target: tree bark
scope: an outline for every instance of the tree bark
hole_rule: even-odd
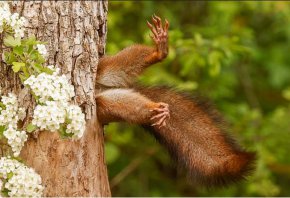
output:
[[[35,35],[39,40],[47,42],[47,47],[49,52],[48,63],[61,68],[61,72],[67,76],[75,87],[76,95],[74,99],[75,103],[81,106],[86,115],[87,123],[87,129],[81,140],[76,141],[60,139],[58,134],[45,131],[39,133],[37,138],[30,137],[20,155],[27,165],[34,168],[37,173],[41,175],[43,183],[45,187],[44,196],[110,196],[110,192],[106,167],[104,157],[104,146],[103,129],[97,121],[96,115],[95,90],[95,81],[98,59],[100,55],[104,54],[105,43],[107,28],[106,24],[107,10],[107,1],[41,1],[36,2],[32,1],[21,1],[13,4],[13,11],[19,13],[28,20],[27,31],[28,36]],[[21,105],[27,109],[28,116],[32,115],[34,104],[32,98],[27,89],[22,87],[20,81],[6,65],[1,62],[0,73],[0,85],[2,92],[6,93],[11,91],[18,95]]]

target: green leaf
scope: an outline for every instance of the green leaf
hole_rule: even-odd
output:
[[[75,134],[71,133],[67,133],[65,132],[63,137],[66,138],[70,138]]]
[[[42,69],[42,66],[40,64],[36,63],[31,65],[33,68],[37,73],[41,73]]]
[[[28,54],[32,53],[33,49],[34,51],[33,45],[30,45],[28,48],[27,52]]]
[[[9,180],[13,175],[13,172],[9,172],[7,175],[7,179]]]
[[[32,67],[38,68],[36,69],[40,70],[42,69],[42,65],[37,63],[36,63],[32,65],[34,66]]]
[[[65,127],[62,125],[60,125],[59,131],[61,135],[64,135],[65,133]]]
[[[0,138],[2,138],[3,134],[3,133],[6,129],[6,126],[0,126]]]
[[[39,55],[38,51],[34,50],[30,53],[29,59],[33,60],[37,60]]]
[[[37,103],[38,104],[40,104],[39,99],[39,97],[35,95],[35,94],[32,90],[31,92],[32,96],[33,96]]]
[[[23,48],[24,50],[23,46],[17,46],[13,48],[13,52],[18,55],[20,56],[23,55]]]
[[[52,75],[54,71],[52,70],[47,67],[43,67],[42,70],[44,72],[51,75],[51,73]]]
[[[35,36],[32,36],[27,39],[23,41],[25,42],[22,42],[26,45],[34,45],[38,44],[38,41],[37,41]]]
[[[16,57],[15,57],[14,53],[10,52],[4,52],[4,54],[5,58],[4,58],[6,63],[8,64],[12,64],[12,62],[16,61]]]
[[[30,74],[27,67],[22,67],[23,74],[28,78],[29,78]]]
[[[37,129],[39,128],[31,123],[27,125],[26,130],[29,134],[30,133],[36,130]]]
[[[11,159],[17,160],[19,162],[24,164],[25,163],[23,159],[20,158],[22,157],[17,156],[19,157],[13,156],[11,156]]]
[[[4,132],[4,131],[6,127],[7,126],[4,126],[0,125],[0,133]]]
[[[4,45],[8,47],[13,47],[20,46],[21,44],[21,38],[15,38],[11,36],[8,36],[4,38]]]
[[[0,107],[5,110],[6,108],[6,107],[1,101],[0,103]]]
[[[214,51],[210,52],[210,53],[208,57],[208,61],[210,66],[210,68],[209,72],[211,76],[215,76],[219,74],[220,72],[221,62],[220,62],[223,57],[223,54],[221,52],[217,51]]]
[[[5,188],[0,192],[3,194],[0,194],[1,195],[5,197],[9,197],[8,193],[11,192],[6,188]]]
[[[59,133],[60,133],[61,138],[68,138],[73,136],[73,133],[67,133],[66,130],[66,126],[62,124],[63,125],[60,125]]]
[[[23,74],[19,74],[20,79],[22,83],[26,80],[29,78],[27,77]]]
[[[43,57],[43,56],[39,54],[38,57],[38,62],[41,64],[46,62],[46,61]]]
[[[21,62],[14,62],[11,64],[13,64],[12,68],[15,73],[17,73],[21,68],[22,67],[26,66],[25,65],[25,63]]]

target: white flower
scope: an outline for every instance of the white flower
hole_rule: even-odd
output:
[[[2,133],[7,140],[7,142],[11,147],[14,156],[18,156],[19,155],[22,148],[27,140],[27,136],[25,131],[18,131],[17,128],[17,124],[20,119],[24,119],[26,115],[24,109],[22,108],[18,108],[18,103],[17,99],[15,95],[9,92],[8,96],[2,96],[1,102],[3,103],[4,107],[5,108],[0,108],[0,126],[6,126],[6,130]]]
[[[26,116],[26,112],[24,108],[19,108],[18,110],[18,114],[19,120],[22,120],[23,121]]]
[[[17,99],[15,95],[11,93],[9,93],[8,96],[2,96],[1,102],[4,104],[5,108],[0,110],[0,126],[6,126],[10,125],[14,127],[15,128],[17,128],[17,123],[19,120],[19,115],[23,118],[26,116],[25,113],[24,109],[20,108],[18,108],[18,103]]]
[[[47,67],[55,72],[52,73],[54,74],[52,75],[56,76],[60,74],[60,69],[55,67],[54,65],[48,65]]]
[[[60,76],[57,75],[56,71],[53,75],[45,74],[47,73],[42,73],[40,74],[36,77],[33,75],[28,78],[24,83],[24,85],[28,85],[32,90],[35,95],[39,98],[39,103],[44,103],[51,100],[60,102],[61,103],[66,103],[71,100],[71,98],[75,96],[74,89],[74,87],[70,84],[68,80],[64,75]]]
[[[67,116],[70,121],[67,126],[66,132],[68,133],[72,133],[74,138],[80,138],[82,137],[85,130],[85,126],[86,122],[85,121],[85,117],[83,113],[82,112],[80,107],[75,105],[70,105],[67,109]]]
[[[0,33],[4,32],[3,31],[3,26],[6,25],[10,26],[14,32],[14,36],[17,37],[23,37],[24,35],[24,28],[26,21],[24,17],[19,17],[19,14],[17,13],[11,14],[9,6],[7,2],[2,2],[1,0],[0,5]]]
[[[24,144],[27,140],[28,137],[25,131],[19,131],[15,129],[10,125],[9,124],[8,129],[6,129],[3,133],[4,137],[7,138],[8,142],[9,145],[11,146],[14,156],[19,156],[21,150],[24,145]]]
[[[54,132],[60,129],[61,125],[66,127],[66,133],[71,134],[73,138],[81,138],[85,130],[85,117],[81,110],[81,108],[75,105],[69,105],[71,98],[75,96],[74,88],[69,82],[65,75],[59,76],[59,69],[55,69],[55,67],[51,65],[47,67],[55,72],[51,75],[42,73],[37,76],[32,75],[23,83],[30,87],[34,94],[37,98],[39,105],[36,106],[33,117],[32,124],[38,127],[42,130],[44,129]]]
[[[15,32],[14,36],[17,37],[24,37],[24,30],[20,28],[18,28],[14,30]]]
[[[8,105],[12,105],[16,104],[17,100],[17,98],[14,94],[10,93],[9,92],[8,96],[2,96],[2,103],[7,106]]]
[[[44,56],[47,54],[47,50],[45,46],[46,45],[41,44],[37,44],[37,49],[40,54]]]
[[[3,132],[3,135],[8,139],[12,139],[16,137],[15,130],[10,126],[9,125],[8,129]]]
[[[41,177],[31,168],[29,168],[16,160],[12,159],[9,157],[2,157],[0,160],[0,179],[1,185],[5,187],[8,191],[8,195],[11,197],[41,197],[44,188],[41,184]],[[10,177],[7,176],[10,175]]]
[[[0,1],[0,27],[1,27],[5,24],[3,23],[7,23],[7,21],[9,21],[11,15],[9,6],[7,2],[4,2]]]
[[[32,124],[39,127],[39,128],[43,130],[44,129],[52,131],[50,132],[54,132],[56,131],[60,128],[60,124],[64,123],[65,121],[66,112],[64,107],[63,107],[61,103],[53,101],[46,101],[44,105],[37,105],[34,111],[33,120],[32,119]]]
[[[12,27],[16,26],[19,18],[19,14],[17,13],[15,13],[11,15],[10,20],[10,24]]]

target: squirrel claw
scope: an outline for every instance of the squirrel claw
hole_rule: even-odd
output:
[[[147,20],[147,25],[150,29],[153,34],[154,35],[153,40],[155,43],[158,43],[162,41],[167,41],[168,35],[168,31],[169,23],[165,18],[165,23],[163,28],[162,19],[154,14],[152,17],[152,24],[148,21]]]
[[[160,107],[152,109],[151,111],[158,113],[152,117],[151,118],[150,120],[157,120],[150,126],[158,126],[160,128],[166,126],[166,120],[170,118],[169,105],[165,103],[160,102],[159,104],[158,102],[159,106]]]
[[[151,23],[147,21],[147,25],[151,31],[151,33],[154,35],[150,36],[154,43],[155,43],[158,56],[159,59],[161,60],[167,56],[168,52],[168,43],[167,45],[168,39],[168,33],[169,23],[165,18],[164,26],[162,23],[162,19],[154,14],[152,17],[152,23]]]

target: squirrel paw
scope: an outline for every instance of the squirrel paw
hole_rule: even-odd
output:
[[[168,33],[169,23],[165,18],[165,24],[163,28],[162,23],[162,22],[161,18],[155,15],[152,16],[152,21],[154,25],[154,26],[149,22],[147,20],[147,24],[153,34],[154,35],[150,35],[150,36],[156,45],[159,58],[162,59],[166,57],[168,53]]]
[[[155,108],[152,110],[151,111],[158,113],[152,117],[151,118],[150,120],[157,120],[150,126],[158,126],[160,128],[164,126],[166,126],[166,120],[170,118],[169,105],[165,103],[160,102],[159,104],[158,102],[159,107]]]

